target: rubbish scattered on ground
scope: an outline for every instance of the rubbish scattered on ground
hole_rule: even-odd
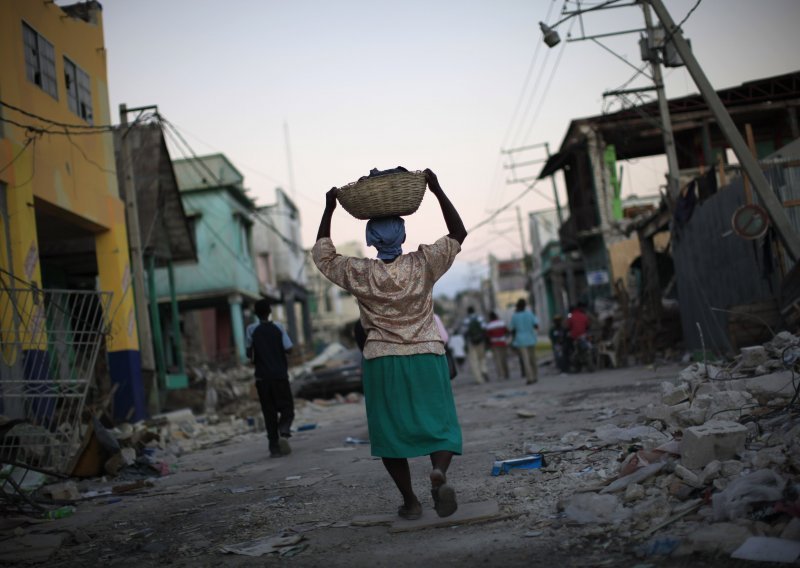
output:
[[[369,440],[353,437],[347,437],[344,442],[346,444],[361,445],[370,444]]]
[[[302,479],[302,476],[298,475],[294,475],[292,476],[288,476],[284,479],[287,481],[291,481],[298,480]]]
[[[305,537],[299,534],[292,534],[280,533],[274,535],[230,545],[223,546],[221,552],[256,557],[276,553],[280,554],[285,549],[287,549],[286,555],[294,555],[302,550],[296,550],[292,553],[288,552],[288,548],[293,547],[301,542]]]
[[[47,485],[41,488],[41,493],[57,501],[72,501],[80,499],[81,495],[74,481],[70,481],[63,482],[49,485]]]
[[[69,536],[68,532],[59,532],[57,533],[32,533],[4,540],[0,552],[0,561],[3,565],[38,563],[45,562],[58,550]]]
[[[537,415],[535,411],[524,409],[519,409],[516,413],[518,417],[523,418],[533,418]]]
[[[732,558],[765,562],[795,563],[800,557],[800,542],[779,538],[755,536],[749,538],[736,550],[731,555]]]
[[[310,424],[305,424],[298,426],[296,430],[299,432],[313,430],[317,428],[317,424],[316,423],[312,423]]]
[[[140,479],[131,483],[117,485],[112,488],[112,492],[115,494],[127,493],[139,490],[145,488],[153,487],[154,485],[151,481],[147,480]]]
[[[617,497],[610,494],[602,495],[590,493],[575,494],[564,507],[564,512],[567,518],[579,524],[618,524],[626,520],[632,515],[632,511],[624,507]]]
[[[65,506],[52,510],[48,511],[46,515],[47,519],[53,520],[66,518],[72,516],[76,511],[75,507],[69,506]]]
[[[497,476],[503,474],[507,474],[514,469],[524,469],[522,470],[537,469],[543,467],[543,459],[541,454],[533,454],[518,458],[503,460],[495,460],[491,472],[491,476]]]

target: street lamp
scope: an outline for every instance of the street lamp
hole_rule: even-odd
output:
[[[548,26],[543,22],[540,22],[540,28],[543,34],[543,38],[546,45],[551,48],[555,46],[560,43],[560,38],[558,32],[552,28]]]
[[[648,49],[647,53],[643,53],[643,58],[651,64],[654,86],[657,96],[663,140],[668,167],[667,180],[668,194],[673,200],[677,199],[680,186],[677,156],[667,100],[664,89],[659,56],[654,53],[655,49]],[[647,1],[628,3],[622,3],[622,0],[611,0],[587,9],[567,12],[565,17],[548,27],[544,22],[539,22],[545,44],[551,48],[560,43],[560,37],[554,28],[565,21],[575,16],[580,16],[587,12],[607,8],[620,8],[641,5],[644,11],[645,23],[646,27],[642,30],[628,30],[597,35],[588,37],[584,35],[572,41],[590,39],[596,42],[598,38],[644,31],[649,36],[644,45],[651,46],[655,43],[650,40],[653,36],[653,27],[651,22],[650,7]]]

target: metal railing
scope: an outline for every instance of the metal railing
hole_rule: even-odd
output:
[[[88,391],[93,379],[98,353],[108,331],[108,310],[112,296],[110,292],[40,289],[34,287],[0,288],[0,416],[0,463],[46,472],[67,473],[81,444],[81,416]],[[0,485],[8,483],[9,476],[3,476]],[[2,487],[0,494],[8,488]]]

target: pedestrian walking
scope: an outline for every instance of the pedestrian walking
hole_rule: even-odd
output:
[[[372,455],[380,458],[404,499],[397,514],[404,519],[418,519],[422,513],[421,505],[413,489],[408,458],[429,454],[432,466],[429,477],[435,510],[441,518],[453,514],[457,508],[456,494],[446,477],[453,456],[462,453],[462,436],[456,413],[443,341],[434,321],[432,291],[434,284],[451,266],[467,234],[460,216],[442,189],[435,174],[427,168],[425,175],[428,187],[439,202],[449,234],[430,245],[421,245],[417,251],[403,255],[401,246],[405,239],[404,220],[399,217],[386,217],[369,220],[366,230],[367,245],[377,247],[378,259],[360,259],[338,255],[330,237],[332,216],[336,206],[337,189],[333,188],[326,194],[326,204],[313,250],[314,263],[327,278],[350,293],[357,299],[366,336],[362,374]]]
[[[282,326],[269,320],[272,308],[267,300],[262,299],[256,302],[254,310],[260,322],[247,327],[246,340],[248,358],[255,364],[255,383],[264,418],[269,446],[270,457],[275,458],[287,455],[292,451],[288,439],[291,435],[291,427],[294,417],[294,403],[289,381],[287,355],[294,346]]]
[[[470,306],[467,309],[467,315],[462,326],[466,340],[467,356],[470,369],[477,384],[481,384],[489,380],[486,364],[486,351],[485,347],[487,339],[486,334],[486,325],[481,315],[476,313],[474,307]]]
[[[516,305],[516,310],[513,315],[509,326],[513,336],[512,345],[518,349],[522,360],[524,373],[527,384],[532,384],[538,381],[538,369],[535,350],[537,341],[538,319],[531,311],[526,309],[526,301],[523,299],[519,299]]]
[[[488,337],[490,347],[497,369],[498,377],[509,381],[508,352],[508,343],[507,339],[509,331],[504,321],[494,312],[490,312],[489,321],[486,326],[486,333]]]
[[[549,335],[553,352],[555,367],[562,373],[567,373],[569,367],[568,362],[565,356],[565,337],[567,332],[564,326],[563,316],[559,315],[555,315],[552,320],[551,326],[549,331]]]
[[[464,336],[455,329],[450,335],[448,345],[459,368],[460,369],[466,359],[465,343]]]

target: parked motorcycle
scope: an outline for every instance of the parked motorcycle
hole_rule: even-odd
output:
[[[597,357],[597,349],[588,335],[583,335],[575,340],[570,359],[570,367],[575,372],[579,372],[584,369],[591,373],[596,369]]]

